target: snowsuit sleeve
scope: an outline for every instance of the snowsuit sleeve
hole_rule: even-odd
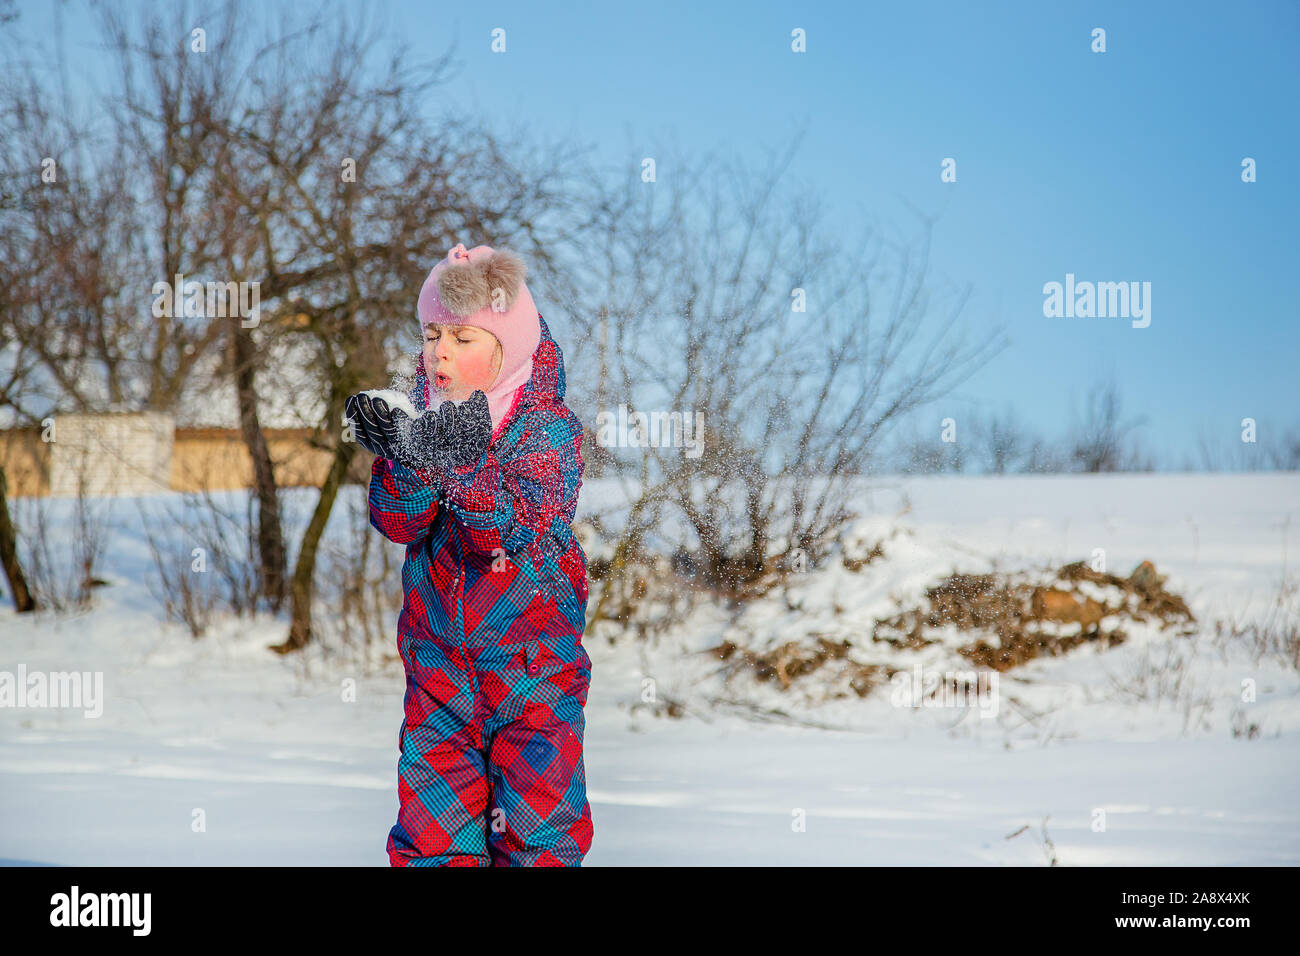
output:
[[[377,456],[372,465],[372,474],[369,489],[369,507],[370,523],[388,539],[399,544],[409,545],[419,542],[428,532],[438,511],[436,491],[415,472],[395,461]]]
[[[441,500],[464,530],[464,540],[476,551],[493,556],[499,549],[508,554],[531,552],[539,537],[551,531],[552,523],[572,521],[581,480],[580,427],[563,417],[553,417],[530,428],[504,463],[491,448],[474,466],[422,469],[441,489]]]

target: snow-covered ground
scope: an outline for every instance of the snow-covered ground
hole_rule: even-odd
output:
[[[1292,474],[890,478],[863,492],[861,538],[886,540],[884,557],[853,574],[837,563],[806,573],[785,596],[755,608],[742,620],[750,633],[775,645],[814,630],[849,639],[950,572],[1056,566],[1104,551],[1108,570],[1124,575],[1148,558],[1202,623],[1194,638],[1137,627],[1125,644],[1102,653],[1089,646],[1001,675],[996,714],[976,707],[894,707],[888,689],[813,703],[816,676],[786,692],[741,675],[724,682],[715,659],[691,652],[717,645],[738,623],[699,614],[686,632],[646,644],[589,639],[593,673],[586,728],[586,769],[596,837],[584,864],[929,864],[1080,865],[1297,864],[1300,855],[1300,674],[1277,657],[1214,638],[1214,619],[1260,617],[1300,563],[1300,476]],[[314,654],[281,659],[264,648],[284,638],[283,620],[225,621],[198,642],[162,616],[146,580],[153,572],[136,505],[157,499],[108,501],[114,520],[94,609],[78,616],[25,618],[0,609],[0,670],[103,672],[102,716],[67,708],[0,707],[0,860],[56,864],[387,864],[384,844],[397,810],[395,775],[403,682],[398,662],[368,671]],[[71,503],[50,502],[55,553],[70,547]],[[662,698],[682,702],[686,717],[657,716],[641,699],[647,676]],[[310,492],[294,493],[288,511],[308,505]],[[1243,681],[1255,688],[1256,700],[1242,701]]]

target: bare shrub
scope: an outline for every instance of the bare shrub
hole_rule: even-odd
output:
[[[1255,442],[1243,441],[1240,420],[1231,420],[1226,427],[1218,426],[1212,429],[1202,425],[1198,432],[1195,461],[1189,455],[1185,470],[1224,471],[1300,470],[1300,425],[1292,425],[1284,433],[1271,423],[1261,424]]]
[[[1107,674],[1110,687],[1122,700],[1153,703],[1157,709],[1166,702],[1183,714],[1183,734],[1194,728],[1209,730],[1208,714],[1213,710],[1215,695],[1197,683],[1192,674],[1192,663],[1198,653],[1198,636],[1144,646],[1140,655],[1123,675]]]
[[[141,519],[154,561],[155,576],[149,580],[150,591],[163,607],[167,618],[185,624],[195,638],[204,635],[216,610],[246,618],[257,612],[261,590],[252,496],[247,493],[236,493],[233,498],[244,505],[245,514],[238,514],[220,504],[209,490],[181,494],[179,505],[169,500],[161,520],[145,513],[140,504]],[[161,526],[157,534],[154,530],[155,523]]]
[[[1225,652],[1233,645],[1244,647],[1257,665],[1267,658],[1275,659],[1296,670],[1300,670],[1300,577],[1289,578],[1284,576],[1279,585],[1278,593],[1268,606],[1262,616],[1247,616],[1243,611],[1215,622],[1215,644]]]
[[[658,515],[656,553],[691,555],[691,581],[733,601],[763,592],[796,550],[815,563],[852,515],[857,486],[882,438],[899,417],[945,393],[986,361],[1002,344],[992,335],[970,348],[953,329],[970,290],[946,290],[927,277],[929,225],[917,250],[873,234],[847,241],[828,226],[826,203],[807,193],[782,195],[777,186],[791,157],[786,155],[755,176],[739,165],[703,160],[701,170],[681,170],[650,188],[634,174],[592,202],[593,236],[583,251],[585,288],[576,293],[569,311],[586,318],[591,334],[580,335],[576,353],[599,371],[590,385],[575,380],[571,403],[591,429],[602,474],[628,478],[629,507]],[[701,424],[696,443],[611,439],[612,418],[621,406]],[[612,541],[616,549],[641,532],[635,525]],[[626,562],[612,573],[631,573]]]
[[[321,647],[354,660],[372,659],[377,648],[385,659],[391,656],[381,650],[392,644],[395,631],[395,609],[400,608],[404,599],[401,571],[404,549],[385,540],[370,528],[368,504],[363,497],[349,496],[344,518],[346,532],[338,538],[328,537],[323,541],[320,559],[322,574],[317,590],[322,634]]]
[[[110,524],[108,503],[103,499],[86,495],[85,474],[78,474],[78,495],[72,501],[72,522],[66,531],[55,527],[51,517],[51,499],[40,497],[15,500],[15,523],[20,530],[19,540],[26,545],[31,588],[39,606],[62,613],[89,610],[93,599],[93,589],[106,583],[97,576],[97,569],[106,547]],[[31,529],[29,533],[20,533],[23,528]]]
[[[184,624],[195,639],[203,636],[209,627],[218,597],[208,576],[195,570],[196,557],[193,553],[192,540],[187,540],[184,534],[156,537],[146,521],[144,526],[157,577],[147,579],[150,592],[163,608],[166,619]]]
[[[1122,400],[1115,382],[1111,380],[1088,391],[1086,411],[1066,440],[1075,469],[1088,473],[1151,470],[1152,465],[1130,433],[1145,422],[1144,418],[1125,420],[1122,410]]]

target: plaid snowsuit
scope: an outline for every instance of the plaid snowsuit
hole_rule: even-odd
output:
[[[448,470],[410,469],[380,456],[374,460],[369,490],[370,523],[388,538],[407,547],[402,573],[405,598],[398,622],[398,643],[407,678],[398,770],[400,812],[386,842],[391,865],[579,865],[592,841],[593,825],[586,793],[582,746],[591,661],[582,643],[587,597],[586,557],[571,530],[582,474],[581,423],[563,403],[565,377],[561,352],[543,320],[531,377],[496,430],[487,453],[476,465]],[[428,383],[421,358],[411,399],[418,409],[428,407]]]

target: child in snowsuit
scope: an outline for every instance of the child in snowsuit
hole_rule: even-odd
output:
[[[369,490],[370,523],[390,540],[407,546],[402,573],[405,598],[398,622],[398,646],[407,677],[398,769],[399,813],[386,843],[391,865],[579,865],[594,835],[582,751],[591,661],[582,643],[588,592],[585,555],[571,530],[583,469],[580,421],[563,403],[565,378],[562,356],[524,284],[525,265],[508,251],[458,245],[432,270],[419,295],[417,309],[425,339],[410,400],[420,416],[415,419],[362,392],[346,404],[360,443],[375,453]]]

